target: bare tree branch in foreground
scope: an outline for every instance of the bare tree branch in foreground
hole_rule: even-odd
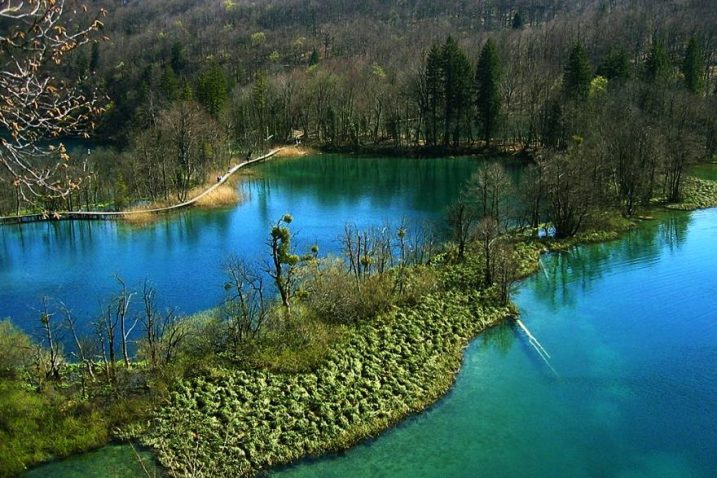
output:
[[[55,146],[42,144],[42,140],[50,140],[69,135],[85,135],[95,126],[91,119],[103,111],[102,101],[96,93],[83,91],[82,81],[70,83],[59,77],[59,66],[67,54],[90,41],[96,41],[95,34],[104,26],[100,20],[107,12],[101,9],[95,18],[89,18],[85,15],[87,7],[77,4],[72,12],[66,0],[0,0],[0,168],[10,174],[0,174],[0,181],[10,181],[25,201],[33,202],[42,197],[63,197],[79,187],[81,179],[72,179],[69,173],[69,157],[63,145]]]

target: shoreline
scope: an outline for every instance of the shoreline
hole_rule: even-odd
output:
[[[453,388],[456,378],[462,367],[466,347],[482,333],[492,327],[496,326],[513,317],[513,313],[506,313],[492,321],[484,322],[468,336],[459,337],[465,342],[452,353],[447,353],[443,362],[444,368],[440,377],[434,377],[434,381],[427,387],[429,392],[410,402],[412,407],[398,412],[392,417],[386,417],[371,423],[364,424],[357,433],[347,433],[335,438],[336,446],[329,444],[313,453],[305,454],[281,464],[273,464],[268,468],[259,468],[256,472],[287,466],[300,461],[315,459],[341,452],[361,442],[374,439],[380,434],[398,425],[407,418],[424,412],[439,403]],[[538,259],[543,252],[560,252],[580,245],[598,242],[606,242],[617,239],[641,222],[655,219],[649,217],[636,217],[631,221],[624,221],[620,226],[606,227],[596,231],[588,231],[568,240],[541,240],[522,238],[519,243],[527,248],[521,252],[524,259],[521,280],[539,270]],[[652,211],[670,210],[662,205],[657,204],[643,212],[649,216]],[[234,369],[219,371],[220,377],[241,371]],[[278,374],[264,373],[264,376],[274,376]],[[481,308],[487,304],[478,304]],[[154,455],[159,456],[154,448]],[[70,456],[82,455],[78,453]]]
[[[288,374],[274,373],[261,370],[217,369],[212,373],[179,383],[168,404],[154,414],[154,418],[140,430],[134,430],[128,437],[154,449],[158,462],[174,476],[189,476],[188,467],[202,466],[223,475],[252,476],[307,459],[314,459],[343,451],[372,438],[439,403],[451,390],[462,367],[466,348],[482,333],[516,316],[514,305],[497,305],[490,290],[478,291],[466,286],[464,277],[479,261],[460,265],[445,265],[440,272],[454,286],[424,297],[414,306],[395,307],[388,313],[353,328],[344,339],[333,345],[322,362],[312,371]],[[520,276],[525,278],[537,270],[540,247],[525,243],[520,247]],[[202,457],[193,463],[184,462],[186,456]]]
[[[506,309],[475,321],[465,310],[457,313],[464,316],[460,326],[465,332],[447,339],[453,343],[450,349],[431,354],[411,353],[403,364],[393,356],[389,361],[397,370],[390,376],[374,373],[364,379],[353,377],[346,362],[335,356],[330,358],[314,373],[293,374],[286,376],[258,371],[237,371],[221,370],[216,378],[205,377],[180,385],[181,392],[173,396],[173,404],[158,412],[148,433],[138,436],[140,443],[153,448],[160,465],[173,471],[172,476],[185,476],[187,463],[181,461],[190,448],[198,447],[196,455],[204,458],[196,463],[224,475],[249,476],[303,459],[341,452],[367,439],[373,438],[411,416],[422,412],[434,405],[450,391],[460,370],[466,346],[480,333],[512,316],[513,312]],[[210,400],[227,403],[230,391],[257,397],[245,411],[219,419]],[[374,324],[359,327],[350,341],[357,340],[360,335],[374,337],[385,332],[390,339],[383,339],[383,345],[390,345],[395,332],[405,324],[396,315],[392,320],[395,329],[375,328]],[[380,354],[359,354],[360,347],[343,347],[334,353],[364,363],[375,363]],[[303,389],[306,400],[292,400],[288,397],[292,388]],[[421,339],[429,339],[419,332],[409,340],[413,345],[426,343]],[[192,436],[203,437],[195,443],[191,440],[172,440],[173,436]],[[283,447],[272,445],[286,435],[294,438]],[[266,440],[245,436],[242,430],[254,430]],[[428,316],[435,321],[442,312],[435,307]],[[244,424],[225,430],[225,418],[228,424],[238,420]],[[379,390],[393,390],[402,387],[406,392],[384,394]],[[414,368],[418,359],[427,365],[423,370]],[[232,447],[231,456],[223,456],[221,450]],[[413,377],[397,377],[410,369]],[[448,305],[458,311],[463,307],[454,303]],[[191,404],[204,403],[202,411]],[[342,388],[339,382],[354,384]],[[273,428],[267,424],[278,422]],[[362,379],[366,384],[355,383]]]
[[[237,476],[254,476],[274,470],[280,470],[305,461],[317,460],[341,453],[358,444],[377,439],[381,434],[398,426],[407,419],[425,412],[438,405],[451,392],[464,361],[466,348],[484,332],[516,317],[515,311],[505,307],[503,315],[494,316],[492,320],[474,323],[475,328],[470,333],[459,338],[460,344],[454,344],[453,352],[445,355],[443,373],[430,384],[429,393],[419,396],[410,402],[409,406],[396,414],[374,421],[359,428],[358,433],[347,433],[338,437],[330,444],[318,449],[314,449],[285,461],[275,462],[269,466],[241,472]],[[522,238],[516,243],[522,246],[520,268],[520,281],[539,271],[539,259],[545,252],[563,252],[575,246],[594,243],[607,242],[617,239],[638,224],[630,224],[613,230],[599,233],[589,232],[573,240],[547,241]],[[135,429],[122,436],[114,436],[105,445],[65,457],[70,458],[113,444],[135,445],[151,452],[158,469],[167,470],[161,460],[161,451],[143,438],[147,429],[139,430]],[[231,379],[234,374],[259,376],[262,381],[268,378],[286,375],[279,373],[273,374],[269,372],[222,369],[218,369],[211,374],[184,382],[200,382],[205,386],[213,380]],[[358,327],[353,331],[360,335],[362,330],[374,326],[373,322]],[[480,311],[491,304],[475,303]],[[50,463],[43,461],[30,469]],[[339,341],[336,348],[340,349],[345,341]],[[181,386],[183,392],[187,392],[186,383]],[[179,472],[168,476],[185,476]],[[403,309],[394,309],[391,314],[401,311]],[[451,315],[440,312],[438,316]],[[261,409],[258,403],[253,409]],[[196,445],[187,439],[188,445]],[[181,412],[188,411],[183,406]],[[648,218],[639,222],[653,220]],[[444,321],[451,318],[441,317]],[[172,426],[171,433],[175,431]]]

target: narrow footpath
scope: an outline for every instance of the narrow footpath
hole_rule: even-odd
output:
[[[0,225],[5,224],[17,224],[50,220],[102,220],[113,219],[140,214],[154,214],[174,211],[194,206],[199,200],[208,195],[222,185],[237,171],[245,167],[269,159],[285,148],[277,148],[258,158],[251,160],[242,162],[234,166],[215,183],[200,194],[193,198],[178,204],[160,208],[148,209],[143,209],[128,211],[71,211],[55,212],[49,215],[41,213],[18,216],[0,216]]]

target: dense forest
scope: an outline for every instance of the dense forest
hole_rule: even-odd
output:
[[[526,152],[535,160],[542,193],[560,186],[551,183],[550,171],[568,171],[573,186],[592,189],[581,193],[620,206],[627,215],[652,198],[680,199],[686,165],[713,157],[717,148],[717,77],[714,73],[717,24],[713,2],[551,1],[380,2],[232,1],[115,2],[94,1],[90,9],[108,11],[100,36],[91,44],[70,53],[61,66],[63,76],[108,95],[94,137],[97,147],[80,149],[72,163],[81,186],[64,197],[45,198],[40,207],[52,211],[100,205],[120,209],[138,200],[179,200],[238,155],[297,140],[327,148],[366,148],[473,151],[487,147],[499,152]],[[0,212],[8,215],[24,208],[13,181],[3,180]]]

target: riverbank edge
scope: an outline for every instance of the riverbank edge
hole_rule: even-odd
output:
[[[339,145],[324,144],[314,146],[313,148],[324,153],[369,156],[424,158],[443,158],[473,156],[489,158],[519,158],[533,160],[535,151],[527,148],[505,147],[504,148],[466,145],[458,146],[424,146],[408,145],[404,146],[388,145]]]
[[[347,339],[334,346],[317,370],[287,376],[258,371],[217,370],[218,377],[205,377],[178,384],[179,391],[143,430],[128,433],[128,437],[154,448],[159,462],[173,476],[189,476],[197,464],[181,463],[181,457],[193,456],[188,445],[197,447],[193,455],[205,457],[198,466],[239,476],[250,476],[303,460],[341,452],[385,432],[411,416],[422,412],[438,403],[452,388],[462,365],[466,347],[483,332],[517,316],[514,305],[497,306],[489,291],[454,289],[425,297],[417,306],[395,308],[388,315],[358,326],[350,332]],[[405,369],[420,377],[411,392],[390,397],[390,403],[375,394],[353,390],[339,389],[320,400],[322,389],[314,386],[303,402],[294,402],[287,390],[291,381],[321,377],[337,363],[348,366],[340,357],[356,355],[356,360],[363,363],[379,360],[386,354],[385,349],[401,344],[404,337],[400,331],[410,329],[408,342],[411,348],[397,360],[393,357],[377,366],[378,375],[372,378],[391,388]],[[350,402],[352,394],[370,399],[366,409],[351,415],[356,422],[340,429],[341,420],[328,424],[325,416],[334,417],[334,411],[324,416],[313,416],[313,424],[326,428],[305,430],[305,436],[293,437],[308,444],[296,446],[295,442],[277,450],[269,447],[265,455],[257,450],[281,440],[283,433],[296,435],[296,430],[282,430],[275,422],[281,421],[287,409],[310,408],[312,401],[326,408],[341,401]],[[206,402],[229,402],[227,389],[253,398],[243,403],[242,413],[225,417],[227,423],[213,423],[219,411]],[[520,277],[527,277],[537,270],[542,246],[526,243],[520,246]],[[268,434],[264,442],[247,438],[226,454],[237,453],[233,460],[226,456],[219,460],[215,459],[231,446],[231,432],[225,427],[242,419],[249,423],[235,424],[235,433],[244,438],[240,430],[252,430],[261,435]],[[362,347],[361,337],[375,335],[377,329],[385,345],[367,352]],[[267,418],[273,425],[253,419],[253,414],[266,407],[269,402],[281,412]],[[469,265],[446,265],[449,274],[472,275],[478,260]],[[280,383],[268,392],[254,383]],[[395,367],[391,375],[384,374],[388,363]],[[381,410],[382,416],[375,417],[373,406]],[[186,440],[173,439],[184,432]],[[339,367],[337,374],[351,374]],[[190,436],[201,437],[193,444]],[[323,437],[320,431],[333,430]],[[451,330],[448,336],[440,331]],[[422,344],[430,344],[428,351]]]
[[[307,452],[253,471],[241,473],[242,476],[251,476],[272,469],[289,466],[306,459],[314,459],[342,452],[360,443],[373,439],[398,425],[410,417],[419,414],[436,405],[450,392],[461,369],[466,347],[484,332],[517,316],[514,308],[504,308],[503,312],[486,321],[471,321],[475,327],[456,337],[457,341],[449,352],[443,355],[443,368],[440,373],[432,375],[432,381],[424,382],[426,394],[404,397],[408,407],[381,419],[374,420],[355,429],[348,430],[329,443],[321,444],[318,449],[307,450]],[[525,278],[538,271],[540,255],[545,252],[559,250],[558,244],[566,244],[566,240],[548,243],[543,240],[523,240],[526,247],[521,252],[521,278]],[[150,449],[160,465],[162,465],[161,454],[152,444],[145,442],[141,433],[131,432],[110,438],[104,445],[129,441]],[[582,242],[597,242],[598,237],[602,240],[610,240],[616,238],[616,234],[580,237]],[[81,452],[73,453],[70,457],[100,448],[96,445]],[[417,337],[415,342],[420,343],[430,339],[426,337]],[[221,375],[234,372],[231,370],[216,371]],[[261,408],[258,404],[254,404],[249,408]],[[35,466],[45,465],[50,462],[41,462]],[[362,328],[360,327],[355,331],[359,335]],[[486,305],[481,302],[478,306],[482,307]],[[393,313],[401,311],[397,308]],[[419,328],[419,333],[424,330]],[[194,316],[203,315],[199,313]]]
[[[486,331],[518,316],[518,311],[511,303],[504,311],[487,322],[475,321],[476,327],[466,334],[458,335],[456,345],[442,358],[446,361],[444,370],[425,386],[429,392],[419,396],[407,397],[408,408],[380,420],[374,420],[355,429],[348,430],[337,438],[304,453],[272,464],[268,467],[251,468],[240,471],[235,469],[230,471],[241,476],[254,476],[285,469],[307,460],[314,460],[341,453],[359,444],[373,439],[399,425],[407,419],[417,415],[439,404],[451,391],[463,364],[466,348]],[[636,222],[625,220],[612,223],[612,227],[597,231],[587,231],[573,238],[560,240],[544,239],[536,239],[531,237],[511,238],[518,247],[522,247],[518,260],[520,264],[519,281],[528,278],[539,270],[541,256],[546,253],[562,252],[577,246],[608,242],[619,239],[623,235],[637,226]],[[430,337],[417,337],[417,342],[430,341]],[[185,473],[178,472],[171,476],[189,476]],[[490,307],[490,303],[481,303],[478,307]],[[163,462],[161,452],[156,456]]]
[[[248,166],[265,161],[281,153],[286,148],[278,147],[256,158],[239,162],[229,168],[226,174],[219,176],[216,182],[205,183],[202,187],[202,192],[192,198],[179,203],[166,206],[144,208],[121,211],[53,211],[17,216],[0,216],[0,225],[20,225],[32,222],[42,222],[64,220],[99,220],[118,219],[132,223],[132,217],[136,216],[135,223],[146,224],[150,222],[164,214],[182,210],[193,207],[212,208],[211,204],[201,204],[202,199],[209,196],[231,180],[236,172]],[[291,156],[291,152],[280,156],[285,158]],[[226,207],[225,203],[215,205],[219,207]],[[300,151],[295,154],[300,155]]]

